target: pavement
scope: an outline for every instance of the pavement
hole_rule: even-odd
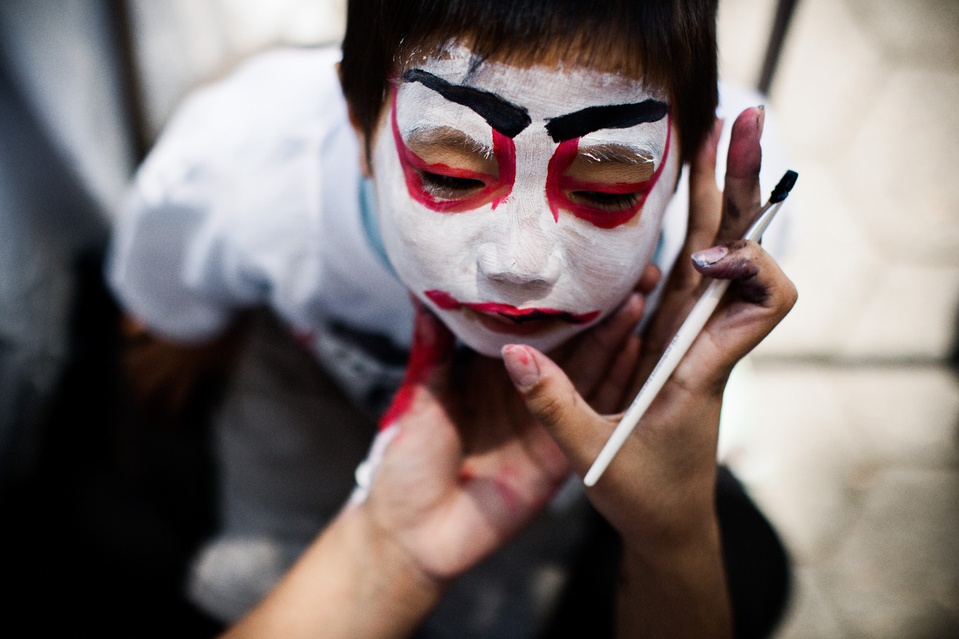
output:
[[[828,638],[934,638],[959,636],[959,386],[956,363],[957,310],[959,299],[959,182],[953,174],[959,163],[959,3],[951,0],[799,0],[767,102],[777,121],[799,181],[791,197],[789,238],[780,263],[799,288],[798,306],[733,375],[724,413],[720,451],[780,532],[795,563],[794,596],[776,639]],[[721,68],[725,79],[755,87],[775,6],[771,0],[721,0],[720,19]]]

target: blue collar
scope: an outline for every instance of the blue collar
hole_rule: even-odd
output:
[[[387,256],[379,230],[375,196],[373,192],[371,179],[363,177],[360,183],[359,201],[362,224],[367,240],[380,262],[395,276],[396,274]]]

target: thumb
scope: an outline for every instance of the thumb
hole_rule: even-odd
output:
[[[613,421],[596,413],[580,395],[562,369],[545,355],[530,346],[513,344],[504,346],[502,353],[504,364],[514,385],[521,394],[530,413],[544,426],[566,455],[575,471],[583,477],[604,445],[615,425]]]

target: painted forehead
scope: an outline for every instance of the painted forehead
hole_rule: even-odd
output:
[[[516,137],[534,121],[544,121],[546,130],[554,142],[561,142],[607,129],[627,129],[642,124],[663,121],[670,110],[665,100],[647,89],[641,80],[579,68],[569,70],[540,67],[520,67],[494,62],[479,62],[471,56],[468,49],[456,47],[447,57],[429,60],[404,72],[400,86],[401,92],[421,93],[410,87],[419,85],[448,102],[466,107],[482,118],[489,126],[510,138]]]

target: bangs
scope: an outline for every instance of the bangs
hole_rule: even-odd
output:
[[[386,97],[386,81],[390,76],[425,59],[441,55],[456,43],[469,48],[481,60],[489,59],[521,66],[555,64],[586,67],[642,79],[650,89],[665,93],[676,107],[682,156],[689,157],[711,128],[718,98],[716,80],[715,0],[410,0],[350,0],[342,70],[345,95],[369,137]]]

